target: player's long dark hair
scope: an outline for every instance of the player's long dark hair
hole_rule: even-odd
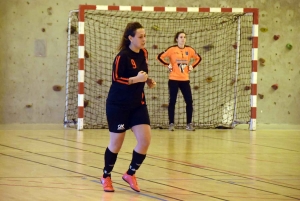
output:
[[[143,27],[139,22],[130,22],[132,23],[128,23],[123,34],[120,44],[118,48],[119,52],[120,51],[125,48],[129,46],[130,45],[130,41],[128,37],[130,36],[134,37],[136,33],[136,30],[140,28],[144,28]]]
[[[175,34],[173,42],[176,43],[177,43],[177,40],[175,39],[179,39],[178,38],[181,33],[187,34],[183,31],[180,31]]]

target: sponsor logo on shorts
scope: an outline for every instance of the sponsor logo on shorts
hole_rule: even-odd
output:
[[[124,130],[125,128],[124,129],[124,124],[119,124],[117,130]]]

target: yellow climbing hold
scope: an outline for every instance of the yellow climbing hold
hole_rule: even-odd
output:
[[[268,30],[268,28],[260,28],[260,31],[263,32],[267,32]]]

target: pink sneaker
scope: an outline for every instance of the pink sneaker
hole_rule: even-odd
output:
[[[140,189],[137,183],[135,175],[132,176],[127,174],[128,173],[124,173],[124,175],[122,177],[123,180],[127,182],[134,191],[139,192],[140,192]]]
[[[101,183],[105,192],[114,192],[114,187],[113,189],[111,178],[109,177],[103,178],[102,176],[101,181]]]

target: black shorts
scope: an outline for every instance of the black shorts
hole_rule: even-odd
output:
[[[119,106],[108,104],[106,106],[106,113],[109,129],[110,132],[119,133],[125,132],[127,130],[136,125],[145,124],[150,125],[150,120],[147,107],[146,105],[142,105],[138,107],[134,108],[130,108]]]

